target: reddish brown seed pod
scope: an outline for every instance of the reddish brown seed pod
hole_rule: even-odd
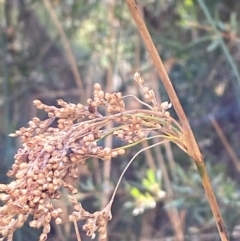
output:
[[[96,110],[94,106],[90,104],[89,103],[88,110],[91,114],[94,114]]]

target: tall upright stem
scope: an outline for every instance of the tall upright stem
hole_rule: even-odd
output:
[[[215,197],[207,172],[205,164],[191,129],[190,125],[171,82],[171,81],[165,69],[162,61],[159,55],[150,35],[142,17],[134,0],[126,0],[126,2],[134,19],[136,23],[145,45],[156,68],[166,90],[181,123],[189,156],[194,160],[197,167],[202,180],[202,183],[216,223],[220,237],[222,241],[227,241],[228,239],[227,233],[225,229],[224,222],[221,215],[220,210]]]

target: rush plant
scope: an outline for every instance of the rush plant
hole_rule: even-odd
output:
[[[74,196],[78,191],[71,183],[71,179],[77,179],[78,170],[88,159],[93,157],[107,161],[125,153],[125,149],[133,146],[143,141],[155,138],[161,138],[160,142],[148,147],[156,146],[166,141],[171,141],[175,143],[186,152],[186,145],[181,126],[171,116],[167,109],[172,106],[168,102],[158,103],[155,98],[154,91],[143,84],[144,80],[138,72],[133,77],[139,85],[146,101],[142,101],[133,95],[123,96],[120,92],[114,93],[105,93],[99,84],[94,84],[93,98],[87,100],[87,105],[67,103],[62,100],[58,100],[59,107],[45,105],[40,100],[35,100],[34,103],[38,109],[42,109],[47,113],[48,117],[45,121],[35,117],[28,123],[29,127],[18,130],[9,136],[19,136],[22,141],[22,146],[15,156],[15,162],[7,175],[15,179],[9,185],[0,184],[1,200],[6,204],[0,208],[0,232],[3,239],[12,240],[13,234],[16,229],[22,227],[30,214],[34,219],[28,224],[33,228],[44,228],[39,240],[45,241],[50,230],[50,222],[53,218],[58,225],[62,222],[61,217],[62,209],[54,207],[53,200],[60,198],[60,189],[65,188],[70,192],[69,200],[73,205],[74,210],[68,220],[75,223],[79,220],[87,220],[83,227],[88,236],[95,238],[95,231],[99,232],[100,240],[106,240],[107,235],[106,224],[111,218],[111,206],[118,186],[125,171],[137,155],[147,148],[140,150],[128,164],[121,176],[110,201],[103,210],[92,213],[87,212]],[[103,147],[98,143],[108,135],[112,135],[122,141],[123,145],[117,148]],[[126,110],[124,101],[128,98],[133,98],[142,104],[143,109]],[[114,129],[105,129],[109,122],[113,122]]]
[[[14,232],[25,224],[30,214],[33,218],[29,225],[36,228],[43,228],[39,241],[47,240],[47,235],[50,231],[50,222],[53,218],[58,225],[62,222],[60,215],[63,210],[54,206],[53,200],[60,198],[60,189],[64,188],[69,191],[69,200],[73,206],[73,211],[69,216],[69,221],[74,223],[77,237],[79,241],[80,237],[77,225],[78,220],[86,220],[83,229],[92,239],[97,231],[101,241],[107,240],[107,223],[111,218],[111,207],[119,184],[125,171],[139,153],[154,146],[159,145],[167,141],[173,142],[189,155],[195,161],[207,197],[222,241],[228,240],[227,235],[218,205],[215,198],[203,159],[187,119],[169,78],[134,0],[126,0],[128,6],[154,64],[165,87],[171,102],[157,103],[153,90],[147,87],[139,73],[134,74],[134,79],[139,85],[144,97],[144,102],[134,95],[124,96],[120,93],[105,93],[99,84],[94,84],[93,98],[87,100],[87,105],[67,103],[62,100],[58,101],[58,107],[46,105],[37,99],[34,103],[38,109],[43,109],[49,117],[45,120],[41,120],[35,116],[29,123],[29,127],[20,129],[10,136],[20,136],[22,142],[22,146],[14,157],[15,161],[7,175],[15,180],[6,185],[0,184],[0,199],[4,204],[0,209],[0,240],[12,240]],[[154,138],[160,139],[160,141],[139,151],[129,162],[121,175],[114,191],[108,203],[102,210],[91,213],[84,209],[74,196],[78,191],[71,183],[71,179],[77,179],[78,169],[92,157],[100,159],[106,162],[117,156],[124,154],[126,149],[139,143]],[[122,141],[122,146],[112,148],[101,146],[101,141],[110,134]],[[124,101],[128,98],[133,98],[142,104],[142,109],[127,110]],[[179,118],[179,122],[172,118],[168,110],[172,104]],[[113,122],[113,128],[107,129],[109,122]]]

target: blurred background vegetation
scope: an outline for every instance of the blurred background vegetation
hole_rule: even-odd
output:
[[[133,74],[138,70],[148,84],[158,93],[157,98],[164,100],[168,99],[124,1],[112,0],[0,0],[0,164],[0,183],[7,183],[6,173],[13,163],[14,154],[21,144],[18,140],[10,138],[8,134],[21,127],[26,126],[29,119],[37,115],[44,119],[44,113],[36,111],[31,101],[38,99],[49,105],[56,105],[56,100],[61,98],[67,101],[76,103],[80,101],[85,104],[87,99],[91,96],[93,83],[98,82],[108,91],[120,91],[126,94],[141,94],[133,81]],[[239,73],[240,59],[240,2],[232,0],[180,0],[138,0],[139,7],[168,72],[190,122],[206,161],[209,173],[231,240],[240,240],[240,127],[240,77]],[[191,160],[174,145],[166,144],[140,155],[128,170],[121,185],[113,206],[113,219],[108,225],[109,241],[129,240],[207,240],[220,240],[196,170]],[[78,198],[86,209],[93,212],[105,205],[121,172],[131,157],[148,142],[128,150],[124,158],[117,158],[108,163],[96,160],[90,160],[81,169],[76,184],[80,192]],[[52,229],[48,239],[56,241],[76,240],[73,228],[68,221],[69,206],[65,198],[67,194],[63,190],[62,199],[55,204],[65,210],[64,223],[59,226],[52,224]],[[37,230],[31,229],[27,225],[16,233],[14,240],[19,241],[37,240]],[[109,146],[118,144],[108,138],[103,145]],[[139,108],[135,102],[127,102],[128,108]],[[83,235],[82,240],[89,240]]]

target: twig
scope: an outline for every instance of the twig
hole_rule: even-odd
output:
[[[43,2],[54,24],[55,25],[59,35],[61,38],[62,42],[65,52],[66,55],[70,64],[71,69],[75,79],[76,84],[78,88],[81,100],[82,98],[83,100],[85,96],[81,77],[79,72],[78,69],[75,57],[72,50],[70,43],[64,30],[59,20],[57,15],[52,6],[49,0],[43,0]]]
[[[81,237],[79,231],[77,223],[77,221],[74,221],[74,226],[77,238],[77,241],[81,241]]]
[[[184,234],[183,230],[179,213],[176,207],[172,207],[172,209],[168,209],[166,210],[169,218],[173,226],[173,228],[175,232],[176,237],[178,241],[183,241],[184,239]],[[154,148],[156,156],[157,156],[162,172],[165,185],[167,193],[168,199],[168,200],[172,200],[173,196],[173,192],[167,169],[163,158],[162,153],[160,148]],[[154,139],[154,143],[156,143],[159,141]],[[167,142],[163,143],[166,144]]]
[[[102,208],[106,206],[107,205],[110,193],[110,185],[111,165],[111,158],[108,162],[104,162],[103,171],[103,194],[101,202]],[[115,0],[114,0],[107,3],[108,13],[108,20],[110,28],[110,32],[108,38],[107,47],[111,49],[112,48],[112,44],[111,43],[114,38],[114,34],[112,26],[112,22],[114,21]],[[113,68],[112,64],[109,64],[107,72],[107,91],[110,92],[112,91],[113,81]],[[112,145],[113,139],[112,135],[108,135],[105,140],[105,146],[112,148]],[[109,130],[113,128],[113,124],[114,123],[110,122],[106,125],[106,129],[108,129]],[[108,223],[106,223],[106,230],[108,230]],[[106,241],[108,241],[108,237],[106,237]]]
[[[211,209],[213,213],[218,230],[222,241],[228,240],[227,233],[225,227],[224,222],[221,215],[220,210],[215,197],[206,168],[205,164],[197,144],[186,116],[181,105],[177,95],[174,89],[167,73],[165,69],[162,61],[158,53],[150,35],[141,15],[138,10],[138,6],[136,4],[134,0],[125,0],[135,21],[148,51],[157,70],[165,88],[177,114],[182,125],[184,135],[188,151],[189,156],[193,158],[198,169],[198,171],[201,177],[203,186],[205,190]]]
[[[170,142],[165,142],[164,145],[166,151],[166,155],[168,160],[171,172],[171,176],[174,180],[174,171],[176,168],[175,163],[171,146]],[[164,66],[167,72],[168,73],[169,73],[172,67],[175,62],[175,58],[171,58],[164,62]],[[155,71],[154,71],[150,78],[151,78],[154,86],[154,89],[158,90],[158,86],[157,75]],[[158,103],[161,103],[162,101],[162,99],[159,91],[157,91],[155,92],[155,96],[156,98]]]
[[[188,26],[198,28],[196,29],[200,29],[208,32],[212,32],[215,30],[212,27],[208,26],[201,25],[200,23],[192,21],[188,21],[187,24]],[[231,32],[220,32],[220,33],[224,38],[229,39],[238,43],[240,43],[240,39],[235,33]]]
[[[152,170],[156,171],[156,166],[154,160],[154,159],[150,150],[148,149],[146,149],[145,154],[147,162],[149,166]],[[148,142],[146,140],[142,142],[143,149],[144,147],[145,149],[148,145]]]
[[[128,163],[122,172],[119,178],[112,195],[111,200],[113,202],[117,192],[117,190],[120,184],[125,173],[128,169],[129,167],[137,156],[144,151],[147,151],[145,150],[150,149],[156,146],[158,146],[162,144],[168,140],[163,140],[163,141],[153,144],[142,149],[136,153]]]
[[[227,151],[227,152],[233,161],[234,164],[238,172],[240,172],[240,161],[237,156],[235,152],[229,143],[222,129],[215,118],[211,118],[211,122],[219,137],[225,147]]]
[[[184,233],[182,227],[179,213],[176,207],[172,207],[172,208],[166,210],[170,221],[172,225],[175,234],[176,240],[181,241],[185,240],[184,239]],[[166,188],[168,199],[169,201],[172,200],[173,195],[173,191],[171,185],[170,179],[169,177],[167,168],[162,155],[161,148],[157,147],[158,148],[154,148],[155,154],[159,163],[163,176],[164,183]],[[174,176],[173,170],[175,165],[174,162],[173,158],[169,159],[170,154],[169,153],[169,149],[166,148],[170,147],[171,149],[170,142],[164,142],[163,145],[165,147],[167,156],[168,158],[173,176]],[[152,169],[156,169],[152,154],[148,148],[145,152],[147,161]],[[157,81],[156,76],[151,76],[151,77],[147,79],[151,79],[154,85],[154,90],[158,90],[158,85]],[[156,91],[155,93],[155,97],[156,97],[158,103],[161,103],[161,98],[159,92],[160,91]],[[159,137],[158,139],[153,139],[154,143],[156,143],[160,141]],[[145,143],[148,143],[145,141],[142,143],[144,148],[145,147],[146,147]],[[154,165],[154,168],[151,166]],[[151,165],[149,164],[154,163]]]

